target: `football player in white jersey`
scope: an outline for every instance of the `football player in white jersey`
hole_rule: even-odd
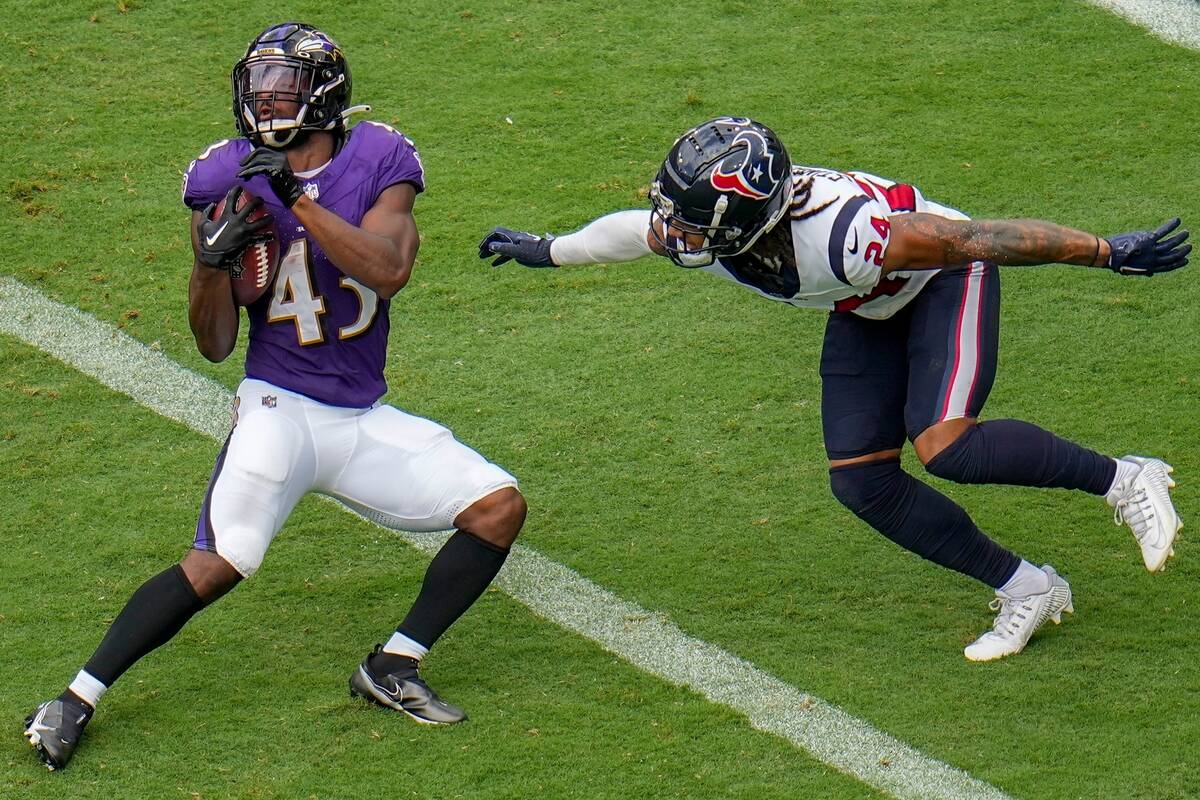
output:
[[[1182,523],[1169,497],[1171,467],[1156,458],[1104,456],[1018,419],[978,420],[995,375],[999,317],[999,265],[1072,264],[1143,277],[1184,267],[1191,248],[1175,219],[1154,230],[1103,237],[1039,220],[977,220],[926,199],[916,188],[870,175],[793,165],[775,132],[747,118],[712,119],[687,132],[674,143],[650,189],[651,209],[616,211],[567,236],[541,236],[495,227],[480,244],[480,257],[538,267],[628,261],[653,253],[738,283],[767,299],[829,311],[821,364],[823,430],[833,494],[859,517],[893,541],[927,559],[980,580],[995,590],[993,627],[965,649],[967,659],[984,662],[1020,652],[1038,626],[1073,610],[1070,585],[1050,566],[1037,567],[988,538],[957,504],[901,469],[900,452],[907,438],[927,472],[953,481],[1078,489],[1103,497],[1134,534],[1148,571],[1163,569]]]

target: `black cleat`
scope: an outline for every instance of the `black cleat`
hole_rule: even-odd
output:
[[[360,666],[349,679],[350,696],[360,696],[379,705],[403,712],[418,722],[428,724],[453,724],[466,720],[467,716],[463,710],[441,700],[437,695],[417,674],[415,670],[407,670],[381,675],[374,674],[370,666],[371,657],[382,650],[382,645],[376,645],[374,651],[364,659]]]
[[[60,697],[40,704],[26,719],[24,734],[42,762],[50,770],[63,769],[69,761],[94,710],[85,703],[65,700]]]

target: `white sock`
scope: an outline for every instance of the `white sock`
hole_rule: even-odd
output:
[[[384,652],[392,654],[406,656],[419,661],[427,654],[429,649],[397,631],[392,636],[383,648]]]
[[[1050,589],[1050,577],[1042,570],[1023,559],[1012,577],[999,590],[1009,597],[1027,597],[1031,595],[1044,593]]]
[[[1106,495],[1106,499],[1110,506],[1115,506],[1116,502],[1120,499],[1118,490],[1123,488],[1127,482],[1137,475],[1141,468],[1139,464],[1121,459],[1114,459],[1117,466],[1113,482]]]
[[[84,670],[80,670],[69,686],[69,690],[78,696],[94,708],[107,690],[107,686]]]

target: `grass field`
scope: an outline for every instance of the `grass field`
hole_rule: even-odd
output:
[[[795,160],[900,178],[975,216],[1040,216],[1107,234],[1179,217],[1200,226],[1200,179],[1192,170],[1200,54],[1162,43],[1106,13],[1078,3],[808,2],[774,4],[719,0],[664,7],[629,2],[387,3],[323,4],[37,4],[0,0],[1,272],[112,325],[230,389],[239,381],[242,350],[215,366],[196,353],[186,322],[187,216],[177,197],[182,170],[211,141],[232,135],[227,72],[254,33],[285,16],[309,20],[340,39],[355,73],[355,98],[417,141],[430,182],[415,211],[424,239],[414,280],[393,302],[388,402],[438,420],[520,478],[531,507],[523,544],[799,688],[812,692],[926,753],[1020,798],[1200,798],[1200,648],[1195,637],[1200,560],[1185,529],[1167,573],[1147,575],[1128,531],[1112,526],[1103,502],[1078,494],[932,482],[965,505],[983,528],[1032,561],[1053,563],[1073,582],[1076,615],[1040,634],[1021,657],[985,666],[965,663],[960,648],[990,624],[987,590],[902,552],[853,518],[829,494],[820,437],[816,366],[824,315],[758,301],[748,292],[656,262],[547,272],[484,267],[473,247],[494,223],[566,231],[603,212],[636,205],[674,135],[716,113],[751,114],[778,130]],[[0,798],[225,797],[877,798],[885,796],[691,692],[664,684],[493,590],[437,645],[424,670],[433,686],[472,713],[469,724],[429,731],[345,697],[345,678],[372,644],[385,638],[414,597],[427,559],[389,534],[313,499],[303,501],[256,576],[132,670],[106,697],[68,771],[47,775],[19,735],[20,719],[72,677],[134,588],[185,550],[217,448],[210,439],[164,419],[12,337],[0,336],[0,714]],[[1193,268],[1146,282],[1067,267],[1005,271],[1001,368],[986,414],[1029,419],[1105,452],[1151,452],[1176,465],[1180,513],[1194,521],[1200,504],[1200,296]]]

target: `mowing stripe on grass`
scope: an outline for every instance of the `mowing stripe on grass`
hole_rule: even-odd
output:
[[[1091,4],[1108,10],[1147,30],[1166,41],[1196,50],[1200,48],[1200,5],[1194,0],[1085,0]]]
[[[641,669],[745,715],[753,727],[781,736],[820,760],[902,800],[1007,800],[1008,795],[962,771],[933,759],[833,705],[789,685],[716,646],[689,636],[663,616],[630,603],[527,547],[517,545],[497,580],[498,587],[540,616],[585,637]],[[10,278],[0,277],[0,331],[42,350],[157,413],[220,441],[228,432],[232,393],[218,383],[192,372],[118,330]],[[428,554],[437,551],[446,535],[396,532],[410,544]]]

